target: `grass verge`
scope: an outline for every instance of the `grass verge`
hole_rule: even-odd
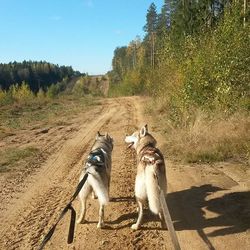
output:
[[[77,98],[73,96],[61,96],[55,99],[48,99],[40,101],[33,100],[27,103],[14,103],[0,106],[0,146],[2,141],[5,147],[0,147],[0,173],[6,172],[21,168],[21,171],[27,164],[30,161],[36,156],[40,149],[33,147],[19,147],[17,143],[14,149],[10,144],[13,138],[7,138],[9,137],[18,135],[20,132],[25,133],[25,131],[40,128],[59,126],[66,126],[71,124],[71,120],[80,115],[93,105],[99,105],[101,102],[94,100],[91,96],[79,97]]]
[[[156,104],[153,100],[154,104],[150,104],[146,107],[147,113],[157,115],[157,129],[159,126],[166,136],[166,142],[163,149],[170,158],[188,163],[208,163],[231,160],[241,162],[249,165],[250,147],[250,118],[248,112],[238,112],[229,116],[219,112],[210,113],[199,110],[193,110],[192,116],[183,114],[177,127],[173,122],[172,118],[162,109],[162,105]]]
[[[33,147],[27,147],[25,148],[9,148],[2,151],[0,151],[0,172],[7,172],[16,168],[20,170],[19,168],[19,163],[22,161],[22,162],[26,162],[38,154],[39,150],[37,148]],[[20,165],[24,165],[22,164],[20,164]]]
[[[67,118],[67,122],[76,115],[90,107],[91,105],[95,105],[99,104],[91,97],[76,98],[72,96],[61,96],[60,98],[48,100],[44,102],[32,102],[28,104],[17,104],[7,105],[0,107],[0,138],[4,138],[6,136],[16,130],[23,129],[29,126],[36,126],[38,123],[40,127],[49,124],[60,123],[64,123]]]

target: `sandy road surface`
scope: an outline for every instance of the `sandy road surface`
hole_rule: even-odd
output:
[[[144,224],[142,230],[134,232],[129,228],[136,218],[136,205],[134,200],[135,156],[124,144],[124,135],[134,130],[134,128],[146,121],[150,123],[150,119],[142,115],[142,104],[145,100],[138,97],[123,98],[103,100],[103,105],[96,106],[72,122],[70,128],[51,129],[47,134],[36,133],[31,142],[21,138],[20,143],[44,143],[44,157],[41,155],[37,162],[32,162],[22,174],[15,175],[1,176],[0,241],[0,249],[37,249],[44,235],[55,221],[72,194],[77,184],[83,161],[88,153],[98,130],[102,132],[108,131],[114,138],[114,147],[111,186],[111,201],[105,210],[105,219],[108,227],[102,230],[96,228],[98,217],[98,201],[90,199],[88,203],[87,217],[88,223],[75,226],[76,230],[74,243],[68,246],[66,243],[69,220],[67,215],[59,224],[52,239],[45,249],[173,249],[168,232],[160,229],[160,222],[147,211]],[[168,163],[168,201],[182,249],[249,249],[250,243],[250,196],[249,169],[243,166],[231,164],[217,164],[213,166],[204,165],[181,165]],[[160,130],[155,123],[151,127],[161,147],[165,142],[160,135]],[[78,200],[73,204],[78,211]]]

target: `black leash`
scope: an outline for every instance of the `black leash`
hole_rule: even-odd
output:
[[[56,227],[59,222],[64,216],[67,212],[69,210],[71,210],[71,217],[69,229],[68,238],[67,243],[70,244],[73,242],[75,225],[76,215],[76,213],[71,203],[73,202],[79,193],[81,189],[86,181],[89,173],[87,172],[79,183],[74,194],[72,196],[69,202],[63,210],[60,215],[57,221],[54,225],[49,231],[44,238],[39,248],[39,250],[42,250],[47,243],[51,238],[54,232]]]

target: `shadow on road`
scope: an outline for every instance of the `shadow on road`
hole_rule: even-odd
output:
[[[176,231],[187,230],[196,230],[197,232],[210,249],[214,249],[207,236],[214,237],[237,233],[244,232],[250,228],[250,192],[234,192],[225,194],[220,197],[209,199],[208,195],[223,190],[219,187],[214,186],[210,184],[199,186],[195,186],[185,190],[168,194],[167,200]],[[205,215],[204,209],[215,213],[214,218],[206,218]],[[220,227],[207,235],[205,234],[204,229],[210,227]]]
[[[207,245],[210,250],[214,249],[214,248],[208,237],[214,237],[237,233],[244,232],[250,228],[250,192],[234,192],[225,194],[220,197],[208,199],[210,194],[223,190],[222,188],[214,186],[210,184],[199,186],[194,186],[188,189],[176,192],[170,193],[167,196],[167,201],[171,215],[176,231],[189,230],[196,230],[202,239]],[[134,212],[121,215],[114,221],[110,223],[112,225],[127,221],[126,225],[121,227],[131,226],[131,218],[135,221],[138,213]],[[159,219],[147,210],[145,210],[144,223],[157,220]],[[119,197],[111,199],[114,202],[134,201],[133,197]],[[206,218],[204,209],[215,213],[214,218]],[[216,229],[207,235],[205,234],[204,229],[210,227],[217,227],[220,229]],[[150,228],[144,224],[141,230],[151,230],[155,229],[159,230],[161,228]]]
[[[209,234],[209,236],[221,236],[236,233],[243,232],[250,228],[250,192],[234,192],[225,194],[220,197],[209,199],[207,199],[207,196],[215,192],[224,190],[218,187],[208,184],[197,187],[195,186],[185,190],[168,194],[167,199],[176,230],[197,230],[209,227],[226,227],[224,228],[220,228]],[[203,209],[211,211],[217,214],[217,216],[210,218],[206,218]]]

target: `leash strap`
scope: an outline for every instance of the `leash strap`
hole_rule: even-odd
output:
[[[181,249],[173,224],[169,211],[166,201],[164,193],[161,189],[160,192],[160,201],[162,208],[165,220],[166,223],[168,228],[173,245],[175,250],[181,250]]]
[[[88,174],[91,174],[87,172],[79,183],[74,194],[72,196],[70,200],[70,203],[74,201],[77,196],[85,183],[88,177]]]
[[[44,247],[46,244],[51,238],[54,232],[57,225],[63,217],[67,212],[69,208],[71,205],[72,204],[68,204],[63,210],[60,215],[57,221],[54,225],[49,231],[46,236],[45,236],[43,241],[39,248],[39,250],[44,248]]]
[[[69,230],[68,239],[68,244],[73,243],[75,225],[76,215],[76,213],[71,203],[73,202],[79,193],[81,189],[86,181],[89,173],[87,172],[79,183],[74,194],[72,196],[69,203],[66,206],[61,213],[57,221],[56,222],[46,235],[43,240],[39,248],[39,250],[42,250],[47,243],[51,238],[54,232],[57,225],[67,212],[69,210],[71,210],[71,217]]]
[[[69,229],[68,238],[67,243],[70,244],[73,242],[74,237],[75,225],[76,217],[76,213],[73,207],[72,208],[71,204],[69,209],[71,210],[71,217]]]

